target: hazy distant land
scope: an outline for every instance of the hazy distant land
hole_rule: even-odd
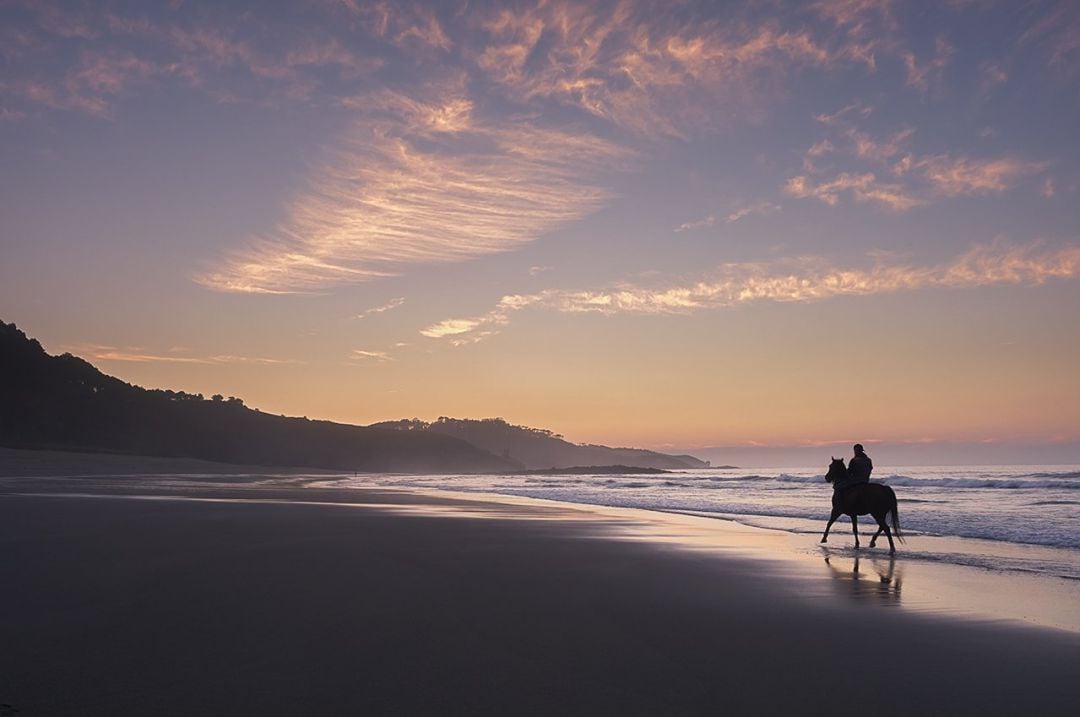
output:
[[[535,469],[517,472],[526,475],[600,475],[604,474],[621,475],[642,475],[669,474],[674,471],[656,468],[649,468],[620,465],[608,465],[606,466],[576,466],[564,468]]]
[[[363,472],[464,473],[502,472],[557,468],[622,465],[637,468],[678,469],[705,467],[709,464],[687,455],[674,456],[641,449],[572,444],[550,431],[512,425],[500,419],[466,420],[443,418],[429,424],[415,419],[360,426],[267,414],[244,405],[242,399],[141,388],[105,374],[84,360],[70,354],[52,356],[13,324],[0,323],[0,446],[28,449],[127,454],[208,461],[220,463]]]

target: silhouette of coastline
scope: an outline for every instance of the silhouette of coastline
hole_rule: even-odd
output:
[[[441,417],[435,421],[427,422],[416,419],[376,423],[373,427],[393,429],[412,433],[416,432],[437,433],[455,437],[495,454],[519,463],[524,470],[561,469],[616,465],[673,470],[711,467],[709,463],[688,455],[670,455],[644,449],[628,448],[615,448],[599,445],[570,443],[561,436],[549,430],[513,425],[500,418],[472,419],[459,419]]]
[[[451,473],[499,473],[540,468],[624,463],[661,468],[687,468],[707,465],[692,456],[673,456],[637,449],[614,449],[603,446],[574,446],[549,431],[510,425],[500,419],[469,421],[443,418],[432,424],[411,420],[360,426],[268,414],[246,406],[240,398],[141,388],[103,373],[88,362],[70,354],[50,357],[36,340],[27,337],[14,324],[0,324],[0,446],[27,449],[109,453],[204,460],[224,463],[365,472]],[[523,441],[529,450],[518,450]],[[578,459],[564,464],[565,457]]]

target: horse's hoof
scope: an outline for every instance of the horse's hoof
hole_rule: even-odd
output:
[[[876,543],[875,542],[871,542],[870,544],[869,542],[869,547],[872,548],[876,547]]]
[[[823,538],[818,542],[822,543],[826,543],[827,542],[827,538]]]

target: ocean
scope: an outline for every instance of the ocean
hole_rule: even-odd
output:
[[[910,467],[873,476],[873,481],[892,486],[898,496],[901,527],[909,542],[897,546],[906,559],[955,563],[993,570],[1015,571],[1080,581],[1080,465],[1057,466],[944,466]],[[824,468],[787,468],[763,469],[698,469],[651,475],[372,475],[342,479],[340,484],[435,489],[506,494],[574,503],[686,513],[807,535],[807,550],[814,549],[830,512],[831,486],[824,481]],[[831,530],[829,546],[853,546],[849,520],[843,516]],[[877,527],[867,515],[858,523],[864,547]],[[876,550],[888,549],[883,535]]]

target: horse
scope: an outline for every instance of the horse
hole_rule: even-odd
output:
[[[901,533],[898,515],[898,506],[895,494],[891,487],[878,483],[860,483],[833,492],[832,512],[820,542],[826,544],[830,528],[840,515],[845,514],[851,517],[856,549],[860,547],[857,523],[857,516],[871,514],[879,526],[870,543],[870,547],[874,547],[879,536],[884,532],[889,542],[890,547],[889,554],[896,554],[893,533],[900,542],[905,542]],[[832,458],[825,480],[831,483],[848,478],[848,471],[843,459]],[[885,519],[891,517],[892,530]]]

